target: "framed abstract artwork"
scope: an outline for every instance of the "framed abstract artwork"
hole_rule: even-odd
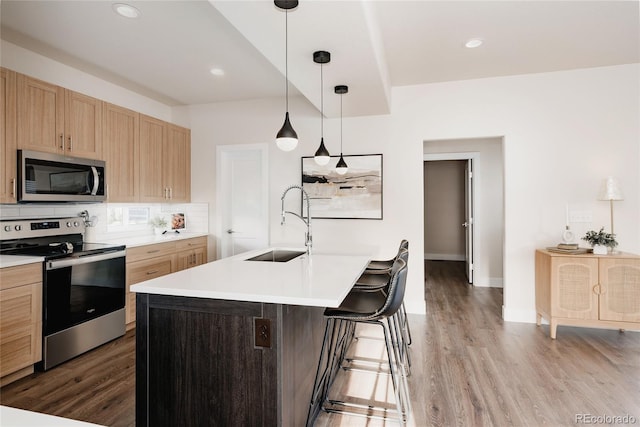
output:
[[[343,175],[337,174],[335,166],[340,156],[332,156],[330,162],[326,165],[317,165],[312,157],[302,157],[302,186],[309,196],[310,200],[310,214],[312,218],[353,219],[383,219],[383,154],[368,154],[366,155],[344,155],[343,157],[348,166],[348,171]],[[301,211],[306,213],[306,208]]]

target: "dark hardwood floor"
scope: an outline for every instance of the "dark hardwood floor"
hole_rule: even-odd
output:
[[[557,340],[550,340],[547,326],[537,327],[533,324],[505,323],[501,320],[502,290],[493,288],[474,288],[466,284],[463,263],[435,261],[425,263],[427,316],[410,315],[413,342],[411,352],[413,360],[412,374],[409,380],[413,412],[410,426],[570,426],[579,424],[577,417],[634,417],[635,424],[640,424],[640,333],[559,326]],[[124,337],[44,373],[37,373],[0,389],[0,404],[111,426],[134,426],[134,391],[135,387],[134,332],[130,331]],[[374,420],[321,413],[316,427],[398,425]],[[336,383],[336,388],[369,392],[370,381],[354,376],[367,374],[348,373]]]

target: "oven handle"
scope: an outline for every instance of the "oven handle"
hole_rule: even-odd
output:
[[[46,262],[46,271],[77,265],[84,264],[106,260],[123,257],[125,257],[126,251],[124,250],[118,250],[113,252],[101,253],[101,254],[67,258],[56,260]]]

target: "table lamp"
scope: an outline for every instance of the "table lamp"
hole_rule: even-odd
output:
[[[613,205],[613,201],[619,201],[624,200],[624,197],[618,181],[616,178],[609,176],[604,180],[600,191],[598,195],[598,200],[608,200],[610,203],[610,212],[611,230],[611,234],[614,234],[614,226]]]

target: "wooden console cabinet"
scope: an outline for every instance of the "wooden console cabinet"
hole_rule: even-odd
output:
[[[542,317],[550,322],[550,337],[555,340],[557,325],[636,330],[640,329],[640,256],[624,253],[601,255],[586,254],[582,255],[569,255],[550,252],[546,250],[536,250],[536,301],[537,325],[541,324]]]
[[[42,263],[35,263],[0,269],[0,385],[5,385],[34,372],[34,364],[42,359]]]

